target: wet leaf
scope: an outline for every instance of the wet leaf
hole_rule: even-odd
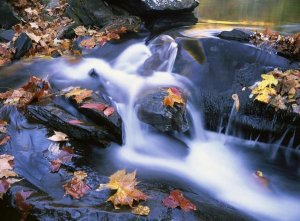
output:
[[[173,107],[175,103],[180,104],[185,104],[185,103],[181,95],[180,91],[176,88],[172,87],[173,88],[168,88],[167,91],[168,95],[164,97],[163,104],[163,105]]]
[[[68,123],[76,125],[78,124],[82,124],[85,123],[79,120],[71,120],[69,121],[68,122]]]
[[[150,212],[150,208],[147,206],[138,205],[138,206],[132,209],[132,213],[138,215],[144,216],[148,216]]]
[[[88,38],[80,42],[80,46],[90,49],[94,48],[96,46],[96,42],[94,37],[89,37],[91,38]]]
[[[77,88],[72,89],[72,90],[65,94],[65,95],[67,98],[72,97],[76,102],[80,104],[81,103],[87,98],[91,97],[91,96],[93,92],[92,90],[82,89],[77,87]]]
[[[49,140],[57,142],[63,141],[67,141],[69,140],[68,135],[65,134],[61,132],[54,131],[54,135],[48,138]]]
[[[168,197],[167,197],[162,201],[165,206],[168,207],[173,208],[180,207],[183,211],[188,212],[192,210],[196,210],[196,206],[183,196],[182,192],[179,190],[173,190]]]
[[[233,94],[232,97],[232,98],[234,101],[234,103],[236,111],[237,113],[239,111],[240,105],[239,98],[237,94]]]
[[[9,135],[5,135],[2,137],[0,137],[0,146],[4,145],[10,140],[10,136]]]
[[[6,133],[7,132],[6,125],[7,127],[7,122],[3,120],[0,119],[0,132],[2,133]]]
[[[65,147],[61,150],[57,150],[55,154],[55,155],[57,158],[57,159],[50,161],[51,165],[50,168],[51,172],[58,172],[62,164],[66,163],[71,162],[72,159],[74,155],[74,151],[73,149],[68,147]]]
[[[52,170],[50,171],[54,173],[59,171],[62,164],[61,160],[57,159],[55,160],[50,161],[51,165],[50,169]]]
[[[104,111],[107,107],[108,105],[100,103],[86,103],[80,106],[82,108],[93,109],[101,111]]]
[[[16,193],[16,205],[19,210],[20,211],[22,215],[21,220],[24,221],[25,221],[27,217],[32,209],[32,205],[26,202],[27,198],[28,198],[35,192],[33,191],[25,191],[21,190],[21,191]]]
[[[86,35],[87,31],[87,29],[83,26],[79,26],[75,28],[74,31],[77,36],[82,36]]]
[[[107,107],[104,111],[104,115],[108,117],[112,115],[115,111],[114,107],[110,106],[112,107]]]
[[[65,191],[65,195],[69,195],[72,196],[73,199],[79,199],[84,196],[87,191],[90,190],[90,187],[85,184],[84,179],[87,175],[85,172],[81,171],[76,171],[75,173],[74,171],[74,176],[69,183],[65,184],[64,187]]]
[[[136,171],[126,174],[126,170],[120,170],[115,173],[109,177],[109,183],[100,185],[99,189],[103,189],[104,186],[109,189],[116,190],[116,193],[111,196],[107,201],[111,201],[117,210],[119,205],[128,205],[132,207],[134,201],[146,200],[149,197],[135,187],[138,183],[136,179]]]

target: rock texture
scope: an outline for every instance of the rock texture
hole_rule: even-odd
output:
[[[0,28],[9,29],[14,25],[20,22],[19,18],[16,16],[12,9],[9,5],[6,0],[0,0]]]

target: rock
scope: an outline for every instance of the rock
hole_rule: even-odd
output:
[[[14,44],[14,46],[16,49],[16,51],[14,55],[14,59],[19,59],[26,54],[31,47],[32,46],[32,42],[30,38],[24,33],[22,33],[17,39]]]
[[[6,0],[0,0],[0,28],[9,29],[13,26],[20,22],[19,18],[17,17],[13,11],[12,7],[9,6]]]
[[[93,122],[99,125],[103,125],[106,127],[110,134],[113,134],[117,139],[119,143],[122,139],[122,120],[116,109],[112,103],[109,99],[104,97],[102,94],[93,92],[92,96],[89,98],[85,99],[82,103],[78,104],[72,97],[69,98],[72,103],[76,108],[79,112],[93,120]],[[97,104],[102,104],[106,106],[114,109],[113,113],[109,116],[105,115],[105,110],[90,109],[86,108],[82,108],[81,106],[87,104],[92,104],[90,103]]]
[[[234,29],[230,31],[222,31],[219,35],[218,33],[218,37],[223,39],[230,40],[234,40],[244,42],[249,42],[250,40],[250,38],[254,33],[248,30],[244,29]]]
[[[188,119],[187,121],[186,105],[178,104],[175,103],[174,107],[164,106],[163,103],[164,98],[167,94],[166,90],[161,89],[161,90],[149,93],[144,96],[138,100],[137,105],[137,114],[139,119],[145,123],[149,124],[158,130],[164,132],[175,131],[186,132],[189,128]]]
[[[288,130],[292,133],[300,130],[300,115],[286,111],[276,110],[272,107],[249,98],[250,90],[247,88],[261,79],[261,74],[269,72],[275,68],[279,68],[285,70],[299,68],[299,65],[277,55],[268,53],[252,46],[243,44],[237,42],[211,38],[196,39],[186,38],[176,38],[179,48],[173,71],[183,75],[190,79],[196,87],[196,95],[199,100],[198,106],[203,112],[203,116],[205,128],[211,130],[218,131],[220,127],[229,128],[229,132],[234,135],[239,134],[243,134],[244,138],[255,137],[259,136],[260,141],[269,142],[270,136],[278,138],[282,136],[284,132]],[[240,108],[237,114],[233,107],[233,103],[232,94],[238,93],[240,104]],[[300,142],[300,138],[296,138],[293,146],[297,146]],[[230,128],[236,128],[236,131],[231,131]]]
[[[31,105],[27,107],[28,113],[40,122],[54,129],[54,130],[62,132],[68,135],[72,138],[79,140],[86,140],[90,141],[99,142],[103,144],[107,144],[108,142],[113,141],[120,143],[120,138],[117,138],[110,133],[105,126],[95,125],[89,123],[77,124],[73,124],[69,121],[76,120],[81,120],[76,118],[62,109],[52,104],[47,104],[42,106],[35,105]]]
[[[69,0],[69,5],[66,10],[66,15],[74,20],[77,24],[81,24],[87,26],[95,26],[102,27],[109,22],[110,18],[114,15],[111,8],[101,0],[84,0],[80,1],[76,0]]]
[[[0,42],[7,42],[12,41],[13,38],[15,33],[12,29],[8,29],[10,30],[0,30]]]
[[[124,8],[131,13],[135,15],[141,16],[143,17],[147,15],[158,13],[163,14],[161,13],[180,12],[191,12],[198,4],[198,2],[194,0],[163,0],[159,1],[155,0],[129,0],[125,1],[119,0],[108,0],[108,2],[120,6]]]

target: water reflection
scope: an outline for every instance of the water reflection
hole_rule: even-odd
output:
[[[199,6],[195,12],[200,22],[232,25],[255,26],[268,26],[280,31],[291,32],[300,32],[300,0],[228,0],[224,1],[220,0],[201,0]]]

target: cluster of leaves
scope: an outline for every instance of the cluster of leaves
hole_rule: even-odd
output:
[[[0,93],[0,100],[2,100],[3,101],[5,105],[14,105],[21,108],[33,102],[38,101],[46,97],[50,94],[51,91],[50,86],[48,82],[36,77],[32,76],[29,80],[25,85],[18,89],[12,90],[7,91],[3,93]]]
[[[65,190],[65,195],[69,195],[73,197],[75,199],[79,199],[84,196],[87,191],[91,189],[90,188],[84,181],[84,180],[87,176],[87,173],[86,173],[82,171],[76,171],[75,173],[74,171],[74,176],[70,181],[70,182],[65,184],[64,186]]]
[[[0,43],[0,66],[4,65],[8,63],[12,60],[13,56],[16,51],[12,46],[11,48],[11,42],[7,42],[9,43]]]
[[[183,196],[182,192],[179,190],[173,190],[168,197],[167,197],[162,201],[165,206],[171,208],[173,208],[180,207],[183,211],[188,212],[192,210],[196,210],[196,206]]]
[[[267,28],[265,31],[261,32],[255,32],[251,37],[251,43],[252,43],[258,46],[265,46],[265,45],[273,47],[276,51],[285,56],[289,58],[292,58],[300,61],[300,33],[295,34],[290,36],[285,36],[281,35],[277,32],[274,32]]]
[[[117,29],[100,31],[101,30],[93,29],[87,29],[83,26],[78,26],[78,27],[74,29],[76,35],[80,37],[87,36],[89,37],[87,38],[82,41],[81,40],[80,46],[90,49],[90,48],[94,48],[97,45],[102,46],[109,41],[113,40],[117,40],[120,39],[120,34],[126,33],[127,29],[123,26]]]
[[[73,88],[64,95],[68,98],[71,98],[75,100],[77,104],[79,104],[83,103],[83,101],[91,97],[94,91],[86,89],[82,89],[78,87],[74,87],[76,88]],[[85,103],[80,106],[81,108],[92,109],[99,111],[103,111],[103,114],[108,117],[112,115],[115,111],[114,107],[103,103]],[[75,124],[80,124],[83,122],[79,121],[73,121],[70,123]]]
[[[8,135],[7,134],[7,122],[3,120],[0,119],[0,146],[4,145],[10,140],[10,136]]]
[[[275,68],[274,70],[266,74],[261,75],[263,80],[254,84],[250,89],[252,90],[252,96],[254,95],[256,100],[266,103],[270,104],[276,108],[284,110],[290,109],[294,112],[300,114],[300,70],[288,70],[284,72]]]
[[[167,90],[168,95],[164,97],[163,104],[163,105],[173,107],[175,103],[180,104],[185,104],[185,103],[182,97],[181,93],[177,88],[173,87],[169,88]]]
[[[13,163],[14,157],[10,155],[3,154],[1,155],[0,156],[0,199],[2,199],[4,194],[5,194],[13,183],[20,181],[21,180],[14,178],[18,176],[13,170]]]

